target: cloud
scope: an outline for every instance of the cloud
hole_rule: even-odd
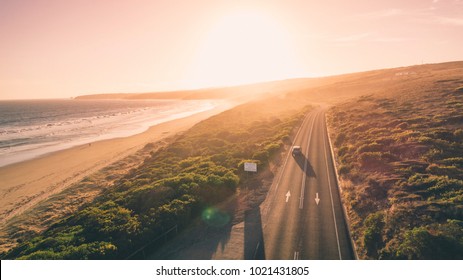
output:
[[[463,18],[446,17],[438,16],[439,17],[435,17],[435,19],[438,23],[446,25],[461,26],[463,26]]]
[[[372,41],[382,43],[397,43],[410,41],[414,40],[414,38],[396,37],[377,37],[371,40]]]
[[[395,17],[401,17],[400,21],[401,20],[426,22],[426,23],[447,25],[450,26],[463,26],[463,17],[458,17],[446,15],[442,15],[442,13],[448,13],[451,9],[458,11],[463,3],[463,0],[453,0],[453,2],[448,4],[446,9],[439,8],[439,9],[435,6],[430,6],[425,8],[410,10],[406,10],[394,8],[380,10],[369,13],[359,15],[360,18],[372,20],[378,19],[395,20]],[[435,4],[444,4],[439,0],[433,0],[432,3]]]
[[[383,18],[388,18],[403,15],[406,13],[401,9],[393,8],[389,8],[391,9],[387,9],[373,12],[360,15],[361,17],[368,18],[378,19]]]
[[[362,33],[358,34],[355,34],[347,36],[336,38],[333,40],[332,40],[333,42],[342,43],[355,42],[363,40],[371,36],[371,33]]]
[[[354,34],[346,36],[335,38],[329,41],[337,45],[350,46],[354,46],[360,43],[398,43],[402,42],[411,41],[415,38],[403,37],[394,37],[382,36],[375,32],[371,33],[364,33]]]

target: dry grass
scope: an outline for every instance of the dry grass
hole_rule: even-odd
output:
[[[378,81],[377,87],[382,85],[382,89],[376,93],[362,96],[338,105],[331,109],[329,119],[339,166],[339,172],[344,181],[343,186],[343,196],[350,216],[355,241],[361,257],[368,258],[459,259],[463,258],[463,112],[463,93],[461,89],[463,82],[463,63],[457,64],[453,63],[448,65],[414,67],[413,75],[395,80],[398,84]],[[411,73],[411,68],[405,72]]]

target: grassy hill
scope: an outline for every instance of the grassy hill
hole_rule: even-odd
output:
[[[463,63],[458,63],[407,68],[389,82],[383,82],[383,87],[375,94],[368,94],[367,90],[364,95],[336,106],[330,110],[329,119],[341,179],[343,199],[347,207],[354,239],[361,257],[375,259],[463,259]],[[336,89],[343,90],[343,86]]]

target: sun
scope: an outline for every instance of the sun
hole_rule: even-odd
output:
[[[199,48],[193,68],[192,79],[198,86],[222,86],[283,79],[298,76],[301,68],[296,58],[295,51],[287,32],[280,23],[269,15],[253,11],[243,11],[225,15],[213,25],[203,40]]]

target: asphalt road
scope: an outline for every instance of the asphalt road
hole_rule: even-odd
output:
[[[347,226],[343,214],[332,157],[328,140],[325,119],[325,109],[319,108],[309,113],[305,119],[292,145],[302,146],[302,154],[294,157],[289,154],[269,193],[265,218],[262,230],[262,240],[257,246],[255,255],[257,259],[261,257],[268,259],[313,259],[320,260],[353,259],[354,255],[350,241]]]

